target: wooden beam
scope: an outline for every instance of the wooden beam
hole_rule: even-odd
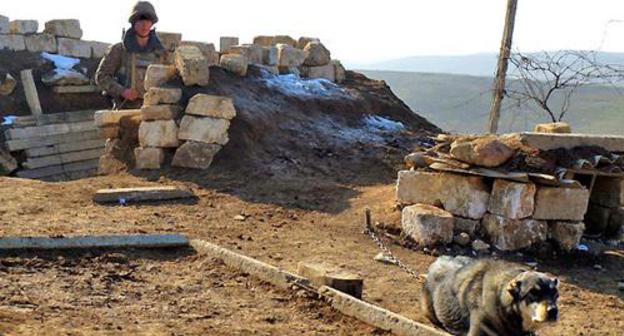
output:
[[[8,237],[0,238],[0,252],[4,252],[16,250],[29,250],[80,249],[105,248],[160,248],[187,247],[190,243],[185,236],[177,234],[147,234],[145,235],[114,235],[92,236],[83,236],[52,238],[53,237]]]
[[[85,161],[93,159],[98,159],[104,152],[104,147],[100,148],[86,150],[47,156],[32,158],[28,158],[25,162],[21,163],[24,168],[33,169],[65,164],[74,162]]]
[[[488,127],[489,133],[497,133],[501,107],[504,94],[508,62],[510,56],[511,50],[517,5],[517,0],[508,0],[505,20],[505,24],[497,68],[493,98],[491,106]]]
[[[196,196],[191,191],[183,190],[173,186],[160,186],[156,187],[139,187],[131,188],[105,189],[99,190],[93,195],[93,200],[98,203],[119,203],[123,198],[123,201],[129,203],[155,201],[160,201],[185,198],[191,198]]]
[[[20,75],[26,98],[27,102],[32,114],[35,116],[39,116],[43,114],[38,95],[36,87],[32,73],[32,69],[21,70]]]
[[[82,121],[84,122],[70,123],[54,124],[21,128],[9,129],[5,131],[5,136],[7,140],[15,140],[39,137],[44,137],[56,135],[81,132],[93,130],[96,130],[96,127],[92,121]]]
[[[90,140],[101,139],[96,129],[91,131],[55,135],[44,137],[36,137],[24,139],[6,141],[7,148],[11,151],[16,151],[25,149],[45,146],[62,143]]]
[[[55,86],[52,88],[53,92],[60,94],[77,93],[95,93],[99,92],[99,88],[97,86],[93,85],[82,85],[80,86]]]
[[[25,151],[28,158],[42,157],[45,156],[81,151],[89,149],[104,148],[105,144],[105,140],[101,139],[97,139],[95,140],[90,140],[74,142],[55,144],[48,146],[39,147],[27,149]]]
[[[16,176],[24,178],[33,178],[33,179],[59,175],[96,168],[98,167],[99,159],[93,159],[91,160],[69,163],[62,165],[53,166],[41,168],[33,169],[26,169],[17,171]]]

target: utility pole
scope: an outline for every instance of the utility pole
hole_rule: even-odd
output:
[[[504,93],[506,76],[508,65],[508,61],[510,57],[517,4],[518,0],[508,0],[505,22],[505,24],[497,68],[493,98],[490,111],[488,129],[489,133],[496,133],[498,129],[498,125],[500,116],[500,111]]]

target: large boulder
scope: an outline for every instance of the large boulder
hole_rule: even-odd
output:
[[[230,47],[226,52],[228,54],[234,54],[244,56],[246,59],[248,64],[263,64],[263,57],[264,47],[253,44],[243,44],[245,45],[234,46]]]
[[[335,73],[334,75],[336,84],[337,83],[342,83],[345,81],[346,77],[346,70],[342,64],[339,60],[332,60],[332,64],[334,65],[334,69]]]
[[[192,45],[198,48],[202,53],[207,60],[210,65],[215,65],[219,64],[219,60],[220,56],[218,52],[217,52],[213,43],[209,43],[192,41],[180,41],[180,46]]]
[[[240,76],[244,76],[247,74],[248,64],[246,57],[242,55],[234,54],[223,54],[220,59],[220,67],[221,67],[231,72]]]
[[[163,104],[174,104],[178,103],[182,96],[182,90],[179,88],[169,88],[155,87],[151,87],[144,96],[144,106]]]
[[[494,183],[491,194],[488,207],[489,212],[509,218],[514,219],[518,219],[530,217],[533,213],[536,190],[535,184],[529,183],[518,183],[500,179],[496,179]]]
[[[140,125],[138,135],[139,142],[141,147],[151,147],[174,148],[179,146],[178,135],[178,127],[174,120],[158,120],[154,121],[143,121]]]
[[[37,33],[38,27],[38,22],[35,20],[14,20],[9,23],[9,34],[19,34],[24,35]]]
[[[83,58],[90,58],[92,55],[92,50],[90,42],[68,38],[64,38],[58,37],[57,39],[58,53],[62,55]]]
[[[41,52],[56,53],[58,50],[57,43],[56,39],[54,35],[46,34],[34,34],[32,35],[28,35],[24,37],[25,46],[27,51],[34,52]]]
[[[190,140],[200,142],[224,145],[229,141],[228,135],[228,131],[230,123],[228,120],[208,117],[197,117],[189,115],[185,115],[182,119],[178,136],[180,140]]]
[[[274,39],[275,40],[274,36],[257,36],[253,38],[253,44],[260,46],[266,47],[270,47],[275,45]]]
[[[575,249],[579,244],[585,230],[585,226],[583,222],[572,222],[554,221],[549,224],[549,235],[552,240],[554,240],[561,249],[567,251],[571,251]]]
[[[454,226],[454,232],[456,235],[462,233],[466,233],[472,237],[476,236],[479,231],[481,225],[479,220],[470,219],[466,218],[459,217],[455,217]]]
[[[422,171],[400,171],[398,174],[397,189],[397,198],[400,204],[411,204],[420,203],[434,205],[441,204],[444,209],[455,215],[466,218],[477,219],[481,219],[486,212],[490,195],[489,189],[483,178],[475,176],[466,176],[454,174],[421,172]]]
[[[277,44],[278,56],[278,65],[284,67],[298,67],[302,65],[305,58],[305,54],[304,51],[287,44]]]
[[[525,219],[521,220],[515,219],[511,219],[492,214],[486,214],[482,221],[482,225],[486,233],[490,238],[491,243],[499,249],[505,251],[513,251],[528,247],[536,243],[542,242],[546,240],[548,231],[548,226],[546,222],[533,219]]]
[[[515,152],[502,142],[495,136],[488,136],[475,139],[476,140],[457,140],[452,143],[450,150],[451,156],[461,161],[478,166],[491,167],[496,167],[501,165],[511,158]]]
[[[144,80],[144,88],[146,92],[149,92],[150,88],[155,87],[161,86],[172,78],[176,73],[176,67],[172,65],[152,64],[147,67],[146,74]]]
[[[543,133],[552,133],[567,134],[571,133],[571,128],[569,124],[564,122],[555,122],[557,123],[553,123],[539,124],[535,126],[534,132]]]
[[[229,49],[230,47],[235,46],[239,44],[239,38],[237,37],[220,37],[220,52],[222,53]]]
[[[330,64],[331,60],[331,53],[322,43],[318,42],[309,42],[304,49],[305,58],[303,64],[304,65],[314,67],[318,66],[322,66]]]
[[[583,221],[588,206],[589,196],[589,190],[582,188],[577,189],[567,188],[562,188],[539,186],[535,198],[535,210],[532,218],[546,220],[558,220]]]
[[[150,147],[138,147],[134,149],[135,157],[135,168],[140,169],[159,169],[164,162],[165,158],[165,154],[164,149],[160,148]]]
[[[321,66],[302,66],[299,68],[302,76],[309,78],[319,78],[326,79],[330,81],[335,81],[335,68],[333,64],[328,64]]]
[[[81,39],[83,34],[80,24],[79,20],[75,19],[62,19],[60,20],[50,20],[45,23],[44,33],[49,34],[60,37],[66,37],[76,39]]]
[[[141,107],[141,115],[143,121],[157,120],[172,120],[177,118],[181,113],[183,109],[180,105],[173,105],[167,104],[165,105],[149,105]]]
[[[312,42],[316,42],[320,43],[320,39],[319,38],[311,37],[300,37],[297,43],[297,48],[302,50],[306,47],[308,43]]]
[[[189,101],[185,110],[186,114],[193,115],[227,119],[230,120],[236,116],[236,111],[231,98],[222,96],[218,96],[203,94],[195,94]]]
[[[402,211],[402,228],[404,233],[410,237],[421,246],[433,246],[439,244],[446,244],[453,241],[453,233],[454,219],[452,214],[437,207],[425,204],[418,204],[406,207]]]
[[[182,38],[182,34],[178,33],[166,32],[159,32],[161,31],[157,32],[157,36],[159,39],[161,43],[166,50],[171,52],[175,51],[177,47],[181,44]]]
[[[172,166],[196,169],[207,169],[211,164],[215,156],[223,146],[215,144],[210,144],[202,142],[191,141],[187,141],[177,149],[172,162]]]
[[[26,49],[24,35],[13,34],[5,35],[0,33],[0,50],[5,49],[13,51],[22,51]]]
[[[175,51],[175,61],[176,67],[183,81],[185,86],[194,86],[192,85],[207,86],[209,83],[209,63],[198,47],[189,45],[184,46],[179,46]]]

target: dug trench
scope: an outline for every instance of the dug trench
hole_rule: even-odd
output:
[[[427,136],[440,131],[405,107],[384,84],[350,72],[343,88],[325,88],[349,97],[290,95],[292,86],[259,74],[240,79],[215,69],[208,92],[233,96],[239,115],[232,123],[229,144],[218,154],[211,168],[204,172],[170,169],[145,173],[137,171],[59,183],[9,178],[0,178],[0,234],[5,235],[48,235],[177,232],[202,239],[296,273],[299,261],[325,261],[362,276],[365,280],[363,299],[423,323],[428,321],[420,314],[418,301],[421,283],[396,267],[372,260],[380,250],[363,232],[363,209],[372,208],[373,221],[399,226],[401,216],[395,205],[394,182],[404,155],[416,146],[428,146]],[[108,262],[109,254],[36,256],[2,256],[2,297],[7,297],[0,307],[3,331],[26,331],[50,325],[61,331],[89,334],[101,332],[118,333],[147,325],[155,332],[199,333],[210,327],[211,334],[378,334],[382,333],[306,299],[292,297],[209,260],[198,259],[192,253],[119,251],[129,264]],[[537,258],[538,268],[561,277],[560,322],[544,329],[541,335],[619,335],[624,327],[624,300],[616,285],[624,275],[624,256],[616,250],[609,254],[591,258],[545,256]],[[92,195],[97,189],[171,184],[191,189],[198,196],[197,202],[180,204],[171,202],[122,206],[104,206],[92,203]],[[392,252],[417,272],[424,273],[435,256],[389,243]],[[107,307],[102,315],[84,302]],[[303,92],[327,92],[316,86],[302,88]],[[196,302],[210,292],[210,304]],[[524,261],[521,256],[513,255],[507,258]]]

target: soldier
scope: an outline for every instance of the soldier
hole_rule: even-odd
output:
[[[133,8],[128,21],[133,25],[123,36],[123,41],[112,46],[101,60],[95,75],[95,81],[99,88],[113,100],[113,108],[117,109],[122,108],[126,109],[137,108],[141,106],[145,90],[143,84],[147,67],[151,64],[163,64],[166,56],[165,51],[152,26],[159,21],[152,3],[145,1],[139,1]]]

